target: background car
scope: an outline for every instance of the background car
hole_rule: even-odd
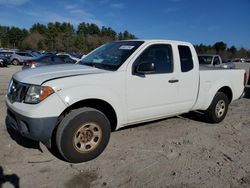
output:
[[[14,52],[15,51],[0,51],[0,58],[3,58],[7,59],[7,60],[10,65],[10,58]]]
[[[222,61],[221,57],[218,55],[209,54],[206,54],[202,55],[198,55],[199,63],[202,66],[215,67],[219,68],[220,66],[220,68],[231,69],[235,69],[235,64],[234,62]]]
[[[230,60],[235,63],[245,63],[246,61],[246,59],[244,58],[237,58]]]
[[[78,61],[72,59],[67,56],[61,55],[60,56],[56,55],[42,55],[44,56],[40,56],[40,57],[27,60],[24,62],[23,63],[23,67],[22,69],[34,68],[44,66],[50,65],[63,64],[74,64]]]
[[[23,51],[17,51],[19,52],[14,52],[10,58],[10,60],[11,64],[16,65],[22,65],[24,61],[31,59],[33,59],[35,57],[39,57],[39,54],[33,52]]]
[[[8,67],[8,59],[4,57],[0,57],[0,67]]]
[[[66,58],[67,57],[76,61],[77,62],[81,59],[77,57],[68,53],[63,52],[61,53],[57,53],[56,55],[61,57],[65,57]]]

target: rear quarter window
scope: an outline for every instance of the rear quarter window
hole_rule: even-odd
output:
[[[181,67],[181,71],[183,72],[187,72],[193,69],[194,65],[193,64],[193,60],[190,48],[188,46],[180,45],[178,47],[180,59]]]

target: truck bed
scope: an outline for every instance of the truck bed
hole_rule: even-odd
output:
[[[197,109],[206,110],[209,106],[210,105],[215,93],[220,89],[222,85],[231,89],[232,93],[232,97],[231,101],[235,100],[241,97],[242,93],[244,89],[244,76],[245,70],[241,69],[227,69],[211,67],[206,67],[200,66],[200,74],[199,91],[196,104],[194,108],[195,109]]]
[[[221,67],[217,67],[211,66],[200,65],[199,68],[200,71],[209,70],[229,70],[231,69],[226,69]]]

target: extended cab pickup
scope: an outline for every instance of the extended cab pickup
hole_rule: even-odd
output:
[[[233,69],[236,68],[235,63],[233,62],[225,62],[224,64],[220,56],[218,55],[204,54],[206,55],[198,55],[199,62],[200,66],[207,66],[221,68]]]
[[[207,69],[199,70],[198,56],[192,44],[185,42],[162,40],[130,40],[113,42],[103,45],[89,54],[77,65],[58,65],[43,67],[31,70],[25,70],[14,74],[9,86],[6,98],[8,123],[13,128],[20,132],[23,136],[40,141],[50,148],[53,142],[65,160],[76,163],[90,160],[102,153],[108,143],[111,131],[133,124],[159,119],[196,110],[203,111],[211,123],[220,123],[226,115],[229,103],[241,97],[246,79],[245,70],[215,69],[217,70]]]

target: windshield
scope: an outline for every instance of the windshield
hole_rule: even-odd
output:
[[[91,66],[102,69],[105,69],[114,71],[118,69],[130,56],[137,48],[143,44],[143,41],[121,41],[117,42],[113,42],[105,44],[85,57],[85,58],[80,61],[79,64]]]
[[[212,62],[213,56],[198,56],[199,62],[199,64],[210,65]]]

